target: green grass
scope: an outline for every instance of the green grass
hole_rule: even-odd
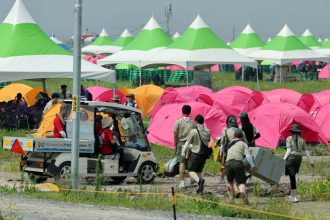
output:
[[[311,183],[301,182],[298,183],[298,192],[302,199],[309,199],[323,201],[329,201],[330,199],[330,176],[328,176],[328,177],[321,180],[313,180]]]
[[[308,81],[300,81],[290,82],[276,83],[265,81],[260,81],[260,88],[256,82],[243,82],[235,80],[235,74],[232,72],[211,72],[213,90],[216,91],[223,88],[231,86],[244,86],[254,90],[270,90],[280,88],[286,88],[295,90],[301,93],[313,93],[328,89],[330,88],[330,80]],[[60,91],[60,85],[64,84],[68,84],[68,90],[71,91],[72,89],[72,79],[47,79],[46,84],[47,90],[51,92]],[[98,81],[87,80],[83,80],[82,83],[85,87],[93,86],[95,85],[102,86],[114,89],[114,84],[106,82]],[[116,88],[132,88],[132,82],[128,81],[117,81],[116,84]],[[41,82],[32,81],[24,80],[19,83],[23,83],[33,87],[42,87]],[[263,78],[265,79],[269,77],[266,73]],[[182,86],[186,86],[183,83]]]

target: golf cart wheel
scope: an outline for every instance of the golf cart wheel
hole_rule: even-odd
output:
[[[65,162],[63,163],[59,166],[56,176],[55,174],[55,179],[59,180],[59,179],[67,181],[69,181],[71,177],[71,163],[69,162]]]
[[[126,176],[124,177],[111,177],[111,178],[115,184],[119,184],[123,182],[127,177]]]
[[[137,179],[139,183],[146,184],[151,183],[155,177],[155,164],[149,161],[148,162],[144,162],[140,167],[138,173]]]
[[[34,183],[38,184],[46,181],[48,179],[44,177],[41,177],[32,172],[29,172],[27,173],[28,175],[29,182],[30,180],[33,184]]]

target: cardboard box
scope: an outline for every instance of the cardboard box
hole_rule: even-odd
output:
[[[254,160],[254,163],[257,169],[257,173],[255,176],[271,184],[276,184],[279,182],[282,175],[285,169],[286,161],[282,158],[274,154],[268,149],[263,148],[259,147],[251,147],[253,148],[249,148]]]

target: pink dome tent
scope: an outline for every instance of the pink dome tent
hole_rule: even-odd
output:
[[[330,71],[329,67],[330,69],[330,64],[327,65],[319,72],[318,77],[321,79],[325,79],[330,78]]]
[[[94,56],[92,55],[86,55],[88,56],[84,56],[83,59],[87,61],[92,63],[97,64],[97,61],[106,57],[107,56],[99,55]]]
[[[291,104],[283,103],[268,103],[260,106],[254,110],[249,113],[251,121],[257,128],[260,132],[261,136],[256,142],[257,146],[262,146],[267,148],[276,149],[280,140],[285,140],[289,135],[289,130],[292,123],[296,123],[300,125],[302,130],[302,135],[307,142],[319,142],[327,145],[327,140],[324,134],[311,116],[303,110],[296,106]]]
[[[175,121],[182,116],[181,110],[183,105],[186,104],[192,106],[191,119],[194,119],[197,114],[200,114],[204,116],[206,125],[210,130],[212,139],[220,135],[221,135],[222,130],[226,125],[226,116],[222,112],[215,108],[207,105],[203,103],[193,102],[187,102],[181,103],[169,104],[164,106],[154,115],[148,128],[148,140],[152,143],[157,144],[164,145],[174,150],[174,145],[173,141],[174,139],[173,132],[173,128]]]
[[[189,87],[171,88],[173,87],[166,88],[163,94],[156,104],[153,109],[150,113],[151,117],[153,117],[159,109],[163,106],[168,104],[179,103],[188,102],[197,100],[200,94],[213,94],[212,90],[208,88],[201,86],[187,86]]]
[[[267,98],[271,103],[276,102],[283,102],[291,104],[296,105],[299,103],[300,98],[302,95],[302,94],[294,90],[288,89],[273,89],[275,90],[267,91],[262,91],[262,92]]]
[[[207,98],[205,96],[201,96],[199,97],[199,101],[207,103],[212,103],[208,100],[213,99],[213,106],[221,109],[227,116],[229,115],[233,115],[237,116],[243,109],[246,104],[247,100],[250,98],[253,91],[247,88],[239,86],[231,86],[233,87],[228,87],[218,91],[218,92]]]
[[[302,95],[298,104],[298,106],[304,110],[309,113],[310,113],[314,119],[317,113],[320,109],[323,106],[330,103],[330,95],[327,95],[325,90],[325,92],[316,93],[312,94],[304,94]]]
[[[242,111],[249,112],[255,109],[261,105],[268,103],[269,103],[269,101],[265,95],[262,92],[258,91],[253,91],[255,92],[251,93],[250,97],[247,101]]]
[[[322,106],[317,113],[315,118],[316,122],[320,127],[321,129],[324,133],[328,141],[330,141],[330,104],[325,104],[327,105]]]
[[[113,99],[114,91],[112,90],[104,87],[98,86],[93,86],[86,89],[91,93],[93,97],[93,101],[112,102],[113,102],[112,97]],[[127,102],[127,99],[125,95],[121,92],[117,90],[114,93],[120,97],[120,103],[123,104]]]

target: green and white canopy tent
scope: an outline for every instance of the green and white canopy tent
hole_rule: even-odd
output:
[[[172,37],[172,40],[175,41],[182,36],[178,33],[180,32],[176,32]]]
[[[248,24],[239,36],[232,42],[230,46],[235,50],[245,56],[247,56],[252,53],[256,51],[265,45],[265,44],[256,33],[250,25],[251,24]]]
[[[124,63],[128,64],[132,64],[140,68],[142,67],[141,62],[145,57],[149,57],[157,53],[173,42],[171,38],[167,35],[154,18],[155,17],[151,17],[140,33],[127,45],[121,50],[103,59],[98,60],[98,65],[117,64]]]
[[[199,15],[198,15],[188,29],[183,33],[181,37],[167,48],[155,55],[143,60],[143,66],[155,64],[160,65],[173,64],[188,68],[205,65],[222,64],[234,64],[238,63],[245,64],[255,64],[255,62],[247,58],[235,51],[224,43],[205,23]]]
[[[293,61],[300,60],[326,60],[326,56],[319,54],[312,50],[300,41],[286,24],[282,29],[276,36],[271,39],[271,41],[266,43],[266,45],[257,51],[249,55],[249,57],[255,60],[268,60],[280,65],[289,63]]]
[[[103,27],[102,31],[99,36],[94,42],[87,46],[82,48],[82,53],[87,54],[112,54],[109,51],[110,44],[111,46],[113,42],[112,40],[109,36],[105,29]]]
[[[320,41],[319,43],[318,41],[313,35],[308,28],[307,28],[300,38],[299,38],[304,44],[312,49],[316,49],[320,47],[321,45]]]
[[[29,13],[21,0],[17,0],[2,24],[0,24],[0,82],[27,79],[63,78],[73,78],[73,58],[71,54],[55,43],[44,33]],[[113,71],[103,68],[85,61],[82,61],[81,76],[87,78],[103,80],[114,82],[115,80],[115,75]]]
[[[132,34],[126,29],[125,29],[121,35],[109,46],[108,51],[112,53],[112,54],[117,52],[130,43],[134,38]]]
[[[316,49],[317,52],[321,54],[326,56],[330,56],[330,42],[329,40],[325,40],[321,45],[320,47]]]

